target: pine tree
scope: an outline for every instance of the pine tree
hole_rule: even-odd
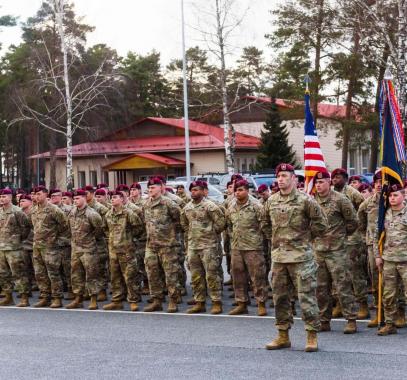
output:
[[[270,108],[267,113],[266,120],[264,126],[265,131],[261,131],[261,143],[259,147],[259,153],[257,157],[257,162],[258,170],[269,170],[274,169],[280,163],[289,163],[296,166],[295,154],[292,150],[292,146],[288,144],[288,136],[289,134],[282,122],[275,99],[272,97]]]

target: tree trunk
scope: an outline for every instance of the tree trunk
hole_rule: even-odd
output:
[[[315,68],[312,98],[313,98],[312,105],[315,126],[317,125],[318,115],[318,108],[319,94],[321,83],[321,53],[322,45],[321,47],[322,39],[322,26],[324,15],[324,0],[318,0],[318,8],[317,29],[314,64]]]
[[[56,132],[52,131],[49,131],[50,139],[49,138],[50,152],[50,180],[49,187],[50,189],[55,188],[57,187],[56,176]]]

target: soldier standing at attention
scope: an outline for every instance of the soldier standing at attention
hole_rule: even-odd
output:
[[[317,297],[320,314],[321,326],[320,331],[331,331],[330,322],[332,315],[332,287],[334,286],[337,291],[338,300],[344,315],[348,322],[344,330],[344,334],[351,334],[356,333],[357,329],[356,324],[356,303],[352,287],[350,271],[350,260],[346,253],[346,237],[357,229],[358,225],[356,213],[352,204],[347,197],[331,189],[330,180],[330,176],[328,172],[319,172],[315,175],[314,180],[316,191],[315,199],[322,209],[328,220],[328,229],[325,233],[314,240],[314,253],[316,261],[318,265],[317,274]]]
[[[177,248],[180,244],[176,241],[177,237],[177,231],[180,227],[180,210],[179,206],[168,198],[163,196],[162,191],[163,184],[160,178],[151,178],[148,182],[149,197],[143,207],[145,224],[147,236],[145,259],[145,265],[147,273],[150,290],[150,295],[153,301],[150,305],[144,308],[145,312],[161,311],[164,298],[165,284],[167,288],[170,300],[168,307],[167,312],[173,313],[178,311],[177,303],[180,301],[181,296],[179,284],[180,270]]]
[[[68,191],[62,193],[62,203],[68,206],[72,206],[72,200],[73,196],[72,192]]]
[[[16,306],[21,307],[25,307],[29,306],[29,297],[30,287],[26,263],[22,245],[23,240],[27,237],[30,231],[30,227],[28,219],[25,213],[19,207],[12,205],[12,190],[5,189],[0,191],[0,285],[5,297],[0,303],[0,306],[7,306],[14,305],[14,301],[12,296],[14,281],[18,292],[21,296],[21,302]]]
[[[191,199],[191,197],[185,192],[185,188],[183,184],[178,184],[176,187],[176,195],[182,199],[185,203],[185,204],[189,202]]]
[[[206,297],[208,292],[212,302],[211,314],[220,314],[222,311],[222,280],[219,267],[221,263],[219,258],[218,239],[219,233],[223,231],[225,227],[225,217],[221,209],[214,203],[205,199],[205,190],[206,184],[201,181],[195,181],[190,184],[190,189],[192,201],[185,206],[181,213],[181,225],[184,231],[188,249],[188,262],[191,275],[191,282],[195,303],[187,312],[190,313],[197,313],[206,311]]]
[[[347,251],[351,261],[351,275],[354,293],[356,300],[359,304],[359,310],[357,315],[357,319],[365,319],[369,317],[369,313],[367,291],[367,277],[364,269],[367,267],[367,248],[363,241],[362,237],[358,229],[357,231],[347,237]],[[343,169],[335,169],[331,174],[332,182],[335,191],[342,193],[351,201],[356,211],[357,212],[364,199],[362,195],[354,187],[347,185],[348,173]],[[339,302],[333,310],[333,317],[335,318],[342,315]]]
[[[265,303],[267,298],[266,277],[266,268],[263,250],[263,243],[264,237],[260,227],[261,223],[262,206],[256,202],[249,198],[249,183],[245,180],[240,180],[235,183],[235,194],[236,202],[232,203],[226,212],[227,222],[227,226],[231,240],[231,257],[233,284],[237,306],[228,313],[232,315],[247,314],[248,292],[249,277],[251,282],[258,307],[258,315],[263,316],[267,315]]]
[[[97,202],[108,208],[112,207],[107,198],[107,192],[105,189],[101,188],[102,189],[97,189],[95,192],[95,198]]]
[[[99,271],[98,264],[99,262],[97,250],[96,237],[103,234],[102,223],[102,218],[97,212],[87,205],[86,198],[86,192],[82,190],[77,190],[74,194],[74,202],[75,206],[68,216],[68,224],[71,232],[72,252],[72,263],[71,267],[72,275],[72,287],[75,298],[76,299],[65,307],[69,309],[83,308],[83,298],[86,288],[91,300],[88,310],[95,310],[98,308],[97,301],[97,295],[99,291],[97,278]]]
[[[34,242],[33,249],[34,267],[36,279],[40,292],[41,299],[33,307],[45,307],[49,306],[50,296],[52,296],[51,308],[57,308],[62,307],[63,285],[60,270],[62,263],[62,257],[58,248],[57,243],[59,235],[68,229],[66,216],[62,210],[47,200],[48,192],[44,186],[37,186],[35,190],[36,205],[32,210],[30,217],[34,232]]]
[[[404,202],[405,190],[400,184],[390,185],[389,196],[389,202],[390,206],[385,215],[385,221],[384,225],[385,231],[385,239],[383,249],[382,257],[380,257],[377,242],[374,246],[377,267],[379,271],[383,273],[383,279],[384,285],[383,298],[385,325],[378,331],[378,335],[383,336],[397,333],[397,329],[394,323],[397,316],[397,301],[400,282],[401,280],[406,298],[407,296],[407,252],[406,248],[407,244],[407,208]],[[379,237],[376,229],[376,243]]]
[[[265,234],[271,238],[272,244],[272,284],[276,315],[276,326],[279,333],[278,337],[265,347],[270,350],[291,347],[288,331],[291,326],[291,286],[294,285],[298,297],[307,334],[307,340],[305,351],[310,352],[317,351],[317,332],[320,328],[319,311],[316,296],[316,265],[314,261],[312,250],[312,240],[324,234],[327,228],[327,220],[317,202],[307,195],[298,191],[296,187],[296,178],[293,165],[288,164],[279,164],[275,170],[280,191],[270,197],[264,206],[262,221],[262,227]]]

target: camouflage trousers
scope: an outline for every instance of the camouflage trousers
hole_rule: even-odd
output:
[[[58,247],[62,259],[61,270],[61,276],[64,284],[67,287],[68,291],[72,291],[71,274],[71,246],[64,246],[62,247]]]
[[[179,279],[180,277],[180,268],[178,254],[174,247],[148,247],[147,245],[145,255],[145,264],[151,297],[162,301],[164,297],[165,288],[167,288],[170,298],[176,299],[180,297]]]
[[[109,256],[107,244],[105,240],[97,240],[97,249],[98,267],[97,286],[99,290],[105,290],[108,288],[109,276]]]
[[[375,258],[372,245],[368,245],[367,247],[368,251],[368,269],[371,282],[372,293],[374,302],[374,304],[377,308],[378,300],[378,281],[379,273],[375,262]]]
[[[267,298],[266,279],[266,268],[264,256],[264,251],[248,250],[238,250],[232,249],[231,254],[231,269],[233,280],[233,285],[235,293],[235,298],[236,302],[248,302],[248,284],[250,279],[253,289],[253,293],[258,303],[259,302],[265,302]]]
[[[360,303],[367,303],[367,288],[366,265],[366,246],[363,242],[359,245],[347,245],[347,251],[350,258],[351,266],[350,270],[354,294],[357,302]],[[355,250],[357,251],[355,254]]]
[[[264,239],[263,242],[263,253],[265,261],[265,274],[266,282],[268,282],[268,276],[270,272],[271,268],[271,241],[268,239]]]
[[[146,241],[138,241],[138,240],[134,242],[136,254],[138,258],[140,277],[139,275],[140,282],[140,286],[142,286],[141,281],[145,284],[144,285],[148,282],[147,275],[144,262],[145,256],[146,245]]]
[[[231,255],[230,236],[227,234],[229,233],[224,232],[223,235],[223,248],[224,254],[226,258],[226,262],[227,272],[229,274],[231,274]]]
[[[221,301],[222,295],[222,278],[220,274],[221,257],[220,259],[217,246],[200,250],[190,249],[188,251],[188,261],[191,274],[191,284],[194,298],[196,302],[206,302],[207,292],[212,301]]]
[[[98,256],[96,252],[73,252],[71,259],[71,281],[73,293],[76,295],[84,295],[86,289],[90,296],[97,295],[100,289],[98,288],[99,260]]]
[[[350,262],[345,250],[337,250],[339,251],[321,252],[315,252],[316,262],[318,266],[317,271],[317,290],[316,292],[318,304],[320,311],[320,320],[326,322],[330,321],[332,317],[333,300],[332,293],[333,285],[337,291],[338,300],[341,306],[344,317],[348,320],[356,320],[357,314],[357,308],[353,292],[350,271]]]
[[[60,251],[56,248],[36,247],[34,245],[33,255],[34,267],[37,284],[40,291],[40,295],[44,298],[48,298],[51,296],[54,298],[63,298],[63,283],[60,270],[62,263],[62,259]]]
[[[32,286],[36,284],[35,278],[35,274],[33,264],[33,251],[24,249],[23,252],[26,265],[29,282],[30,289],[31,291]]]
[[[28,275],[27,270],[26,262],[23,250],[15,250],[11,251],[0,251],[0,285],[4,293],[13,293],[14,282],[18,292],[21,294],[28,294],[30,290]]]
[[[187,276],[185,266],[185,247],[183,243],[178,245],[174,248],[176,250],[180,269],[179,274],[179,285],[180,289],[185,289],[186,287]]]
[[[320,326],[319,315],[319,310],[316,297],[316,266],[314,260],[295,263],[286,263],[272,262],[272,278],[273,298],[275,307],[276,319],[276,327],[280,330],[286,330],[290,329],[292,322],[292,311],[291,306],[292,288],[293,286],[298,297],[302,314],[302,318],[305,323],[305,329],[309,331],[318,331]]]
[[[398,306],[398,299],[400,295],[400,287],[404,288],[404,297],[407,297],[407,262],[395,262],[384,260],[383,271],[384,288],[383,292],[383,296],[384,314],[386,323],[393,323],[397,313]]]
[[[127,290],[127,301],[133,303],[141,302],[141,283],[139,265],[139,261],[134,247],[129,247],[128,250],[119,252],[109,251],[109,257],[112,293],[112,302],[118,302],[122,301],[125,295],[124,292],[124,285]]]

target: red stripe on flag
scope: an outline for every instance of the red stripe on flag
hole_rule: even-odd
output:
[[[310,160],[317,160],[324,161],[323,155],[321,154],[313,154],[305,153],[304,157],[305,161]]]
[[[305,148],[320,148],[320,146],[319,142],[305,142],[304,145]]]
[[[327,169],[323,167],[315,166],[305,166],[304,169],[306,171],[312,171],[310,170],[319,171],[327,171]],[[307,175],[307,173],[304,174]]]

